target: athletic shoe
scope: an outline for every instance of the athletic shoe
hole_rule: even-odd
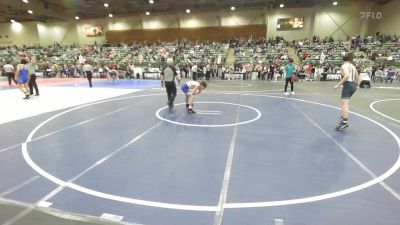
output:
[[[189,108],[188,111],[188,113],[192,113],[195,114],[196,112],[192,109]]]
[[[288,92],[284,92],[283,95],[288,96],[290,94]]]
[[[294,93],[292,90],[291,95],[295,95],[295,91]]]
[[[30,99],[30,96],[28,95],[26,95],[25,98],[22,99]]]
[[[346,128],[350,126],[348,125],[350,124],[346,123],[341,122],[336,128],[337,131],[342,131]]]
[[[38,93],[34,95],[36,96],[41,96],[38,94]]]

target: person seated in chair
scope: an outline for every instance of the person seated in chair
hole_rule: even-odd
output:
[[[390,79],[390,84],[391,82],[392,84],[395,77],[396,72],[395,71],[392,67],[388,69],[386,78],[385,79],[385,83],[387,83]]]
[[[378,79],[381,83],[383,80],[384,73],[383,70],[380,68],[378,68],[375,73],[375,78],[376,76],[375,80],[378,81]]]

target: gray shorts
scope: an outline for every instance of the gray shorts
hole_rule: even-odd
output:
[[[345,82],[343,85],[342,93],[341,95],[341,99],[350,99],[357,89],[357,87],[355,83],[356,82]]]

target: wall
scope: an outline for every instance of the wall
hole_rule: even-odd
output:
[[[56,42],[62,44],[69,44],[77,40],[78,40],[78,36],[76,31],[75,33],[76,28],[76,24],[72,22],[62,22],[46,23],[42,23],[38,22],[37,25],[38,32],[41,44],[45,46],[50,45]]]
[[[219,26],[191,28],[177,28],[155,29],[138,29],[114,31],[108,31],[106,34],[107,41],[111,43],[131,43],[135,41],[152,43],[160,41],[165,41],[170,42],[179,39],[186,39],[194,41],[213,41],[230,40],[236,38],[250,38],[248,37],[260,38],[265,37],[266,31],[266,25],[259,25],[227,26]]]
[[[382,18],[379,20],[375,20],[377,25],[373,28],[375,32],[379,32],[385,34],[395,34],[400,35],[400,15],[399,11],[400,7],[400,1],[398,0],[392,0],[392,1],[376,9],[375,12],[379,12],[378,11],[382,13]]]
[[[220,16],[221,16],[219,12],[214,12],[212,13],[203,13],[193,14],[195,13],[189,14],[185,14],[179,15],[180,21],[180,27],[183,28],[200,27],[215,26],[219,26],[220,24]]]
[[[372,32],[369,30],[370,24],[370,20],[361,20],[361,12],[371,11],[375,7],[373,3],[362,3],[364,4],[351,5],[332,7],[325,7],[317,8],[315,18],[316,16],[316,21],[315,26],[314,33],[322,37],[328,36],[332,36],[336,39],[344,40],[348,36],[354,36],[359,35],[363,36]]]
[[[266,11],[263,9],[259,9],[261,10],[251,10],[242,11],[244,10],[233,11],[223,12],[221,16],[221,25],[224,26],[229,26],[246,25],[250,25],[265,24]]]
[[[90,20],[83,20],[76,24],[75,29],[70,31],[76,33],[78,37],[79,44],[94,44],[95,42],[99,43],[103,43],[106,41],[105,36],[105,35],[94,37],[86,37],[85,30],[86,28],[96,26],[102,26],[103,28],[103,32],[107,32],[109,30],[108,23],[109,21],[105,19],[94,19]],[[68,38],[67,42],[73,41],[72,40]]]
[[[306,37],[309,37],[312,18],[311,16],[314,12],[315,8],[297,8],[287,9],[284,8],[280,9],[275,9],[270,11],[267,18],[268,22],[268,26],[267,33],[268,37],[273,37],[280,36],[285,38],[289,40],[298,39],[302,39]],[[304,25],[303,29],[291,31],[277,31],[277,22],[278,18],[291,18],[294,17],[304,17]]]
[[[41,42],[40,41],[37,28],[35,22],[29,22],[27,23],[0,23],[0,36],[3,36],[0,40],[0,45],[6,44],[10,44],[21,45],[26,44],[30,45],[34,44],[38,44]],[[4,37],[8,35],[8,38]]]
[[[182,13],[174,15],[152,15],[150,16],[140,15],[128,17],[104,18],[78,21],[74,20],[66,21],[62,22],[58,21],[45,23],[37,22],[23,23],[20,31],[11,30],[11,23],[6,23],[0,24],[0,36],[3,36],[0,40],[0,44],[38,44],[47,45],[57,42],[63,44],[69,44],[74,43],[85,44],[102,43],[106,42],[106,36],[94,37],[86,37],[84,33],[85,28],[89,26],[103,26],[105,32],[109,31],[143,29],[195,28],[204,27],[254,25],[265,24],[267,27],[266,35],[269,37],[282,36],[288,40],[301,39],[316,34],[322,37],[331,35],[336,39],[344,39],[347,35],[368,34],[372,34],[378,31],[385,33],[399,33],[400,29],[400,15],[397,11],[400,7],[400,0],[392,0],[391,2],[382,6],[378,6],[371,3],[366,3],[342,6],[313,7],[303,8],[282,8],[270,10],[264,8],[248,10],[242,10],[230,11],[224,10],[212,12],[192,13],[190,14]],[[278,18],[291,17],[297,17],[305,17],[304,29],[293,31],[277,31],[276,27]],[[384,14],[381,20],[361,20],[360,11],[380,11]],[[9,35],[9,39],[5,39],[4,35]]]

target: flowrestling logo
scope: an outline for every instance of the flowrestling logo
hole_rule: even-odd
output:
[[[361,18],[363,20],[371,19],[374,20],[378,20],[382,18],[382,13],[380,12],[360,12]]]

